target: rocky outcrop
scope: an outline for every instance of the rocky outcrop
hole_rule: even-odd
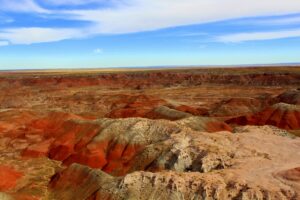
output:
[[[277,96],[275,99],[276,102],[281,102],[285,103],[290,104],[300,105],[300,87],[299,89],[291,90],[285,92]]]
[[[105,173],[100,170],[94,170],[85,166],[77,164],[72,164],[71,166],[64,170],[58,173],[53,177],[49,186],[51,191],[49,199],[58,200],[56,199],[65,200],[70,200],[68,199],[77,200],[94,199],[98,190],[103,190],[103,193],[99,199],[106,199],[102,197],[105,191],[117,186],[113,177]]]
[[[295,130],[300,129],[300,108],[298,105],[294,105],[283,103],[278,103],[260,112],[251,115],[243,116],[231,119],[226,121],[226,122],[231,124],[246,125],[272,125],[283,129],[290,130]]]
[[[211,134],[196,132],[186,129],[180,133],[172,134],[171,138],[164,140],[162,147],[170,148],[164,153],[154,156],[154,152],[160,147],[149,147],[148,153],[146,157],[153,156],[158,158],[150,163],[150,167],[144,169],[153,172],[136,171],[119,178],[113,177],[98,170],[93,170],[84,166],[73,164],[55,176],[51,183],[51,191],[53,199],[60,197],[65,200],[72,199],[167,199],[285,199],[299,199],[297,180],[298,168],[286,172],[284,169],[300,166],[298,152],[300,145],[300,140],[281,136],[277,129],[270,127],[248,127],[238,130],[235,135],[225,134]],[[149,165],[141,159],[136,165],[142,164]]]
[[[185,127],[199,131],[215,132],[227,130],[231,132],[232,128],[225,123],[212,118],[202,117],[193,117],[189,114],[183,119],[175,121],[161,120],[153,120],[142,118],[136,118],[114,119],[107,118],[95,119],[88,119],[75,115],[59,112],[39,113],[24,111],[20,111],[16,112],[18,117],[26,116],[25,120],[18,120],[13,114],[13,110],[8,111],[4,111],[2,119],[5,124],[2,124],[3,134],[6,138],[9,145],[19,151],[22,157],[27,158],[34,158],[47,157],[51,159],[61,161],[66,165],[70,165],[73,163],[79,163],[94,168],[101,169],[106,172],[118,176],[126,174],[134,168],[141,171],[150,166],[142,165],[138,167],[135,165],[143,159],[143,163],[153,162],[152,158],[144,158],[149,148],[158,145],[158,149],[157,153],[161,154],[169,149],[161,148],[163,145],[161,142],[172,136],[170,135],[180,132]],[[11,119],[14,124],[10,124]],[[175,110],[173,112],[180,112]]]
[[[187,117],[189,118],[182,119],[177,121],[178,123],[191,128],[191,129],[199,131],[213,132],[226,131],[232,131],[232,127],[231,127],[227,124],[226,123],[219,120],[215,119],[211,117]]]
[[[264,109],[271,104],[271,98],[267,96],[268,97],[264,96],[265,97],[257,98],[232,98],[224,100],[219,103],[210,111],[209,115],[215,117],[226,117],[226,118],[234,116],[238,116],[255,113],[260,111]]]
[[[62,123],[53,124],[45,123],[48,114],[39,123],[36,119],[27,121],[28,127],[22,130],[22,134],[15,133],[16,138],[11,138],[9,128],[0,141],[1,149],[0,165],[14,170],[23,176],[9,176],[14,178],[12,184],[2,190],[7,197],[18,199],[105,199],[190,199],[194,198],[203,199],[299,199],[298,188],[297,169],[300,165],[298,151],[300,147],[300,139],[283,133],[281,129],[266,126],[262,127],[254,127],[248,126],[236,128],[233,133],[226,131],[209,133],[201,126],[202,118],[190,117],[175,121],[145,119],[141,118],[113,119],[104,118],[95,120],[79,118],[75,116],[53,113],[49,116],[63,116],[67,119]],[[36,148],[46,140],[42,137],[54,139],[46,148]],[[47,149],[46,153],[32,155],[28,150],[35,151]],[[37,131],[45,126],[47,131]]]

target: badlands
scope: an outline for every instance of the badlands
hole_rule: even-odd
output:
[[[0,200],[169,200],[296,200],[300,198],[300,67],[265,67],[224,68],[124,69],[103,70],[4,71],[0,73]]]

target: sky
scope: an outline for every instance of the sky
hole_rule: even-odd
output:
[[[19,69],[77,68],[139,67],[156,66],[228,65],[251,64],[300,63],[300,0],[154,0],[0,0],[0,70]]]

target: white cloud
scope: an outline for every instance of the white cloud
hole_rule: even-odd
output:
[[[45,13],[49,13],[50,11],[41,7],[37,4],[36,4],[34,0],[0,0],[0,10],[5,11],[22,12],[28,12]]]
[[[1,46],[5,46],[9,45],[9,42],[8,41],[0,41],[0,48]]]
[[[45,28],[41,28],[35,27],[37,28],[23,28],[7,29],[3,31],[0,32],[0,40],[7,40],[11,42],[13,44],[30,44],[34,43],[51,42],[59,41],[61,40],[75,38],[83,37],[83,34],[79,31],[75,29],[59,29]]]
[[[75,14],[76,19],[92,21],[96,23],[97,25],[93,27],[94,32],[114,34],[147,31],[177,26],[203,23],[222,20],[245,17],[261,16],[285,14],[300,12],[300,1],[290,0],[244,0],[242,1],[232,0],[165,0],[132,0],[125,4],[121,3],[116,7],[104,9],[92,10],[79,10],[65,11],[69,14]]]
[[[21,28],[17,28],[5,30],[0,30],[0,39],[9,41],[13,44],[29,44],[43,42],[49,42],[81,37],[85,37],[97,34],[120,34],[154,30],[185,25],[198,24],[236,18],[290,14],[300,12],[300,0],[244,0],[240,1],[236,0],[126,0],[111,0],[107,1],[103,0],[45,0],[49,3],[56,5],[83,5],[92,2],[96,2],[106,4],[114,4],[111,6],[93,9],[53,10],[46,9],[38,5],[36,0],[0,0],[0,10],[19,12],[30,12],[51,14],[51,17],[62,17],[75,20],[86,20],[92,22],[92,25],[88,27],[70,28],[43,28],[37,27]]]
[[[217,38],[217,41],[224,42],[230,42],[235,43],[235,42],[254,41],[264,40],[279,39],[295,37],[300,37],[300,29],[297,29],[295,30],[276,31],[270,32],[260,32],[242,33],[232,34],[221,36]]]
[[[96,48],[96,50],[95,48],[93,52],[96,54],[102,54],[103,53],[103,49],[99,48]]]

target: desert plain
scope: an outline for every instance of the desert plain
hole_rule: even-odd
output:
[[[0,72],[0,200],[136,200],[184,199],[227,200],[266,200],[300,200],[300,66],[259,66],[252,67],[218,68],[176,68],[81,70],[54,70],[4,71]]]

